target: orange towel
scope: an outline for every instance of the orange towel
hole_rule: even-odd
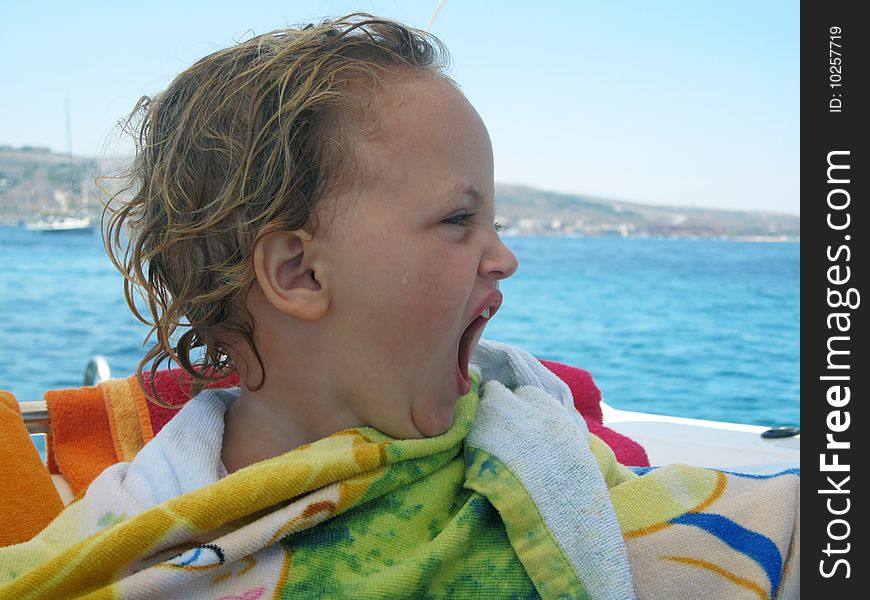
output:
[[[97,385],[102,393],[104,404],[110,427],[116,461],[131,461],[142,447],[154,437],[148,406],[157,406],[148,402],[137,382],[136,376],[125,379],[110,380]]]
[[[102,392],[97,386],[47,391],[44,396],[48,410],[52,433],[48,435],[47,454],[49,468],[56,467],[69,483],[75,495],[86,488],[89,483],[107,467],[117,462],[110,425]]]
[[[47,470],[31,440],[21,416],[19,404],[12,394],[0,390],[0,481],[15,484],[2,486],[0,496],[0,546],[16,544],[30,539],[48,525],[63,508],[63,504]]]
[[[44,396],[48,410],[52,433],[47,436],[47,463],[51,472],[63,474],[75,494],[79,495],[104,469],[120,461],[131,461],[142,447],[176,414],[178,410],[161,407],[148,401],[134,375],[124,379],[111,379],[96,386],[47,391]],[[153,384],[162,399],[169,404],[184,405],[196,392],[187,376],[180,368],[158,372]],[[234,374],[208,387],[226,387],[238,385],[240,379]],[[146,385],[150,384],[150,374],[146,374]]]
[[[47,462],[53,471],[64,475],[77,496],[106,468],[120,461],[131,461],[135,455],[154,435],[150,421],[147,401],[134,376],[126,379],[115,379],[104,382],[97,386],[46,391],[45,398],[52,430],[47,447]]]

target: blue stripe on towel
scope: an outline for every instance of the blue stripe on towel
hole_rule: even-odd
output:
[[[195,563],[202,551],[202,548],[196,546],[192,555],[185,560],[180,562],[179,564],[186,566],[190,565]]]
[[[771,587],[771,598],[778,586],[782,570],[782,558],[778,548],[771,539],[759,533],[748,529],[721,515],[708,513],[686,513],[668,521],[673,524],[680,524],[698,527],[716,537],[731,547],[749,557],[761,566],[767,574]]]
[[[787,475],[795,475],[800,476],[800,467],[796,468],[791,468],[772,474],[765,474],[743,473],[734,471],[722,470],[722,472],[739,477],[762,480],[763,479],[769,479]]]

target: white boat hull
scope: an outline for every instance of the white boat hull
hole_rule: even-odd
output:
[[[652,466],[680,463],[703,467],[725,469],[772,464],[800,466],[800,436],[781,438],[762,438],[761,434],[770,428],[766,427],[651,414],[618,410],[602,402],[604,425],[636,441],[644,447]]]
[[[92,222],[90,218],[85,218],[63,217],[64,218],[49,219],[41,220],[25,224],[25,228],[30,231],[55,232],[89,231],[92,227]]]

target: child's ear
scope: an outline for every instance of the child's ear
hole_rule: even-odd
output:
[[[255,242],[253,254],[255,277],[267,300],[280,312],[310,321],[316,320],[323,316],[330,304],[328,289],[318,278],[315,266],[313,236],[304,230],[295,231],[272,231],[261,235]]]

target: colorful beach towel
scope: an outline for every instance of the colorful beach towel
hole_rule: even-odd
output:
[[[111,379],[92,387],[72,388],[46,391],[45,397],[52,431],[47,437],[47,463],[51,474],[62,474],[76,495],[82,491],[104,470],[115,463],[131,461],[146,442],[150,440],[178,413],[178,409],[166,408],[148,401],[134,375],[126,378]],[[539,359],[541,363],[567,383],[573,397],[574,405],[584,418],[589,430],[608,444],[623,465],[649,466],[649,460],[642,446],[633,440],[605,426],[601,408],[601,393],[588,372],[570,365]],[[158,371],[152,380],[150,372],[143,373],[146,388],[154,390],[165,404],[183,406],[197,391],[184,371],[177,368]],[[206,387],[225,388],[239,385],[239,375],[233,374]]]
[[[798,488],[796,471],[746,476],[681,466],[633,472],[617,463],[611,450],[587,430],[572,401],[568,386],[531,356],[508,345],[482,342],[474,356],[471,392],[459,400],[452,428],[440,437],[400,441],[367,427],[347,430],[220,478],[220,448],[225,408],[235,399],[233,390],[207,390],[188,403],[131,462],[114,465],[102,473],[79,498],[32,541],[0,549],[0,598],[474,598],[794,598],[797,590]]]

